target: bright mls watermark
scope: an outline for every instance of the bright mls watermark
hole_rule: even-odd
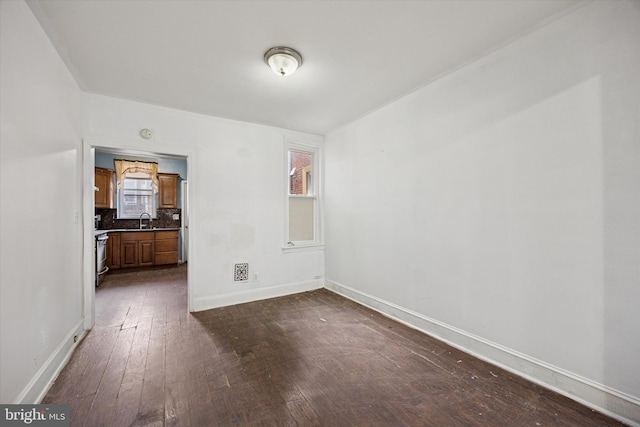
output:
[[[0,426],[24,426],[26,425],[44,427],[69,427],[69,417],[70,407],[66,404],[40,404],[30,405],[0,404]]]

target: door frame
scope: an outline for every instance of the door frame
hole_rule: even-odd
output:
[[[189,256],[189,221],[189,215],[188,202],[189,198],[188,191],[188,179],[181,182],[181,199],[182,213],[181,217],[182,241],[181,263],[188,262]],[[188,171],[188,165],[187,168]]]
[[[132,142],[99,138],[84,138],[82,148],[82,195],[83,227],[83,269],[82,273],[84,330],[91,330],[95,324],[95,277],[96,271],[94,224],[94,181],[95,153],[96,149],[116,150],[126,152],[132,155],[161,155],[181,157],[186,158],[187,166],[187,177],[193,184],[194,164],[191,160],[195,158],[191,150],[178,147],[163,146],[158,145],[152,148],[140,147],[139,142]],[[192,297],[192,264],[190,260],[187,272],[187,310],[190,311],[193,306]],[[193,260],[193,238],[189,238],[188,243],[188,253]],[[189,212],[194,212],[191,208],[191,198],[187,198],[187,208]],[[189,221],[192,229],[194,221]]]

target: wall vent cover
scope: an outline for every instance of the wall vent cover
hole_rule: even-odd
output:
[[[240,263],[234,265],[234,281],[247,281],[248,279],[248,263]]]

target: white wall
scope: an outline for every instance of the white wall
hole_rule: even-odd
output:
[[[468,350],[622,418],[640,423],[640,226],[640,2],[594,2],[500,50],[326,136],[326,286],[400,318]]]
[[[36,403],[72,347],[74,335],[82,333],[82,309],[81,260],[82,255],[80,155],[81,145],[80,90],[27,5],[22,1],[0,1],[0,174],[0,227],[0,403]],[[76,213],[80,221],[75,222]]]
[[[283,254],[284,236],[284,192],[286,188],[285,139],[317,145],[323,144],[323,137],[223,119],[87,93],[83,98],[84,122],[83,134],[88,142],[94,145],[188,156],[190,219],[189,281],[190,307],[193,311],[322,287],[324,272],[324,252],[320,250]],[[245,283],[233,282],[234,263],[249,263],[250,281]],[[154,137],[150,140],[143,140],[137,135],[141,128],[153,129]],[[258,280],[254,280],[254,273],[258,273]]]

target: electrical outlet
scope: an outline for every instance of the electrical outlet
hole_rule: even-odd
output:
[[[80,212],[76,211],[74,213],[74,223],[78,223],[79,221],[79,213]]]
[[[173,220],[180,220],[180,214],[173,214],[172,217]]]
[[[256,271],[254,274],[253,280],[254,278],[254,281],[258,281],[258,274]]]

